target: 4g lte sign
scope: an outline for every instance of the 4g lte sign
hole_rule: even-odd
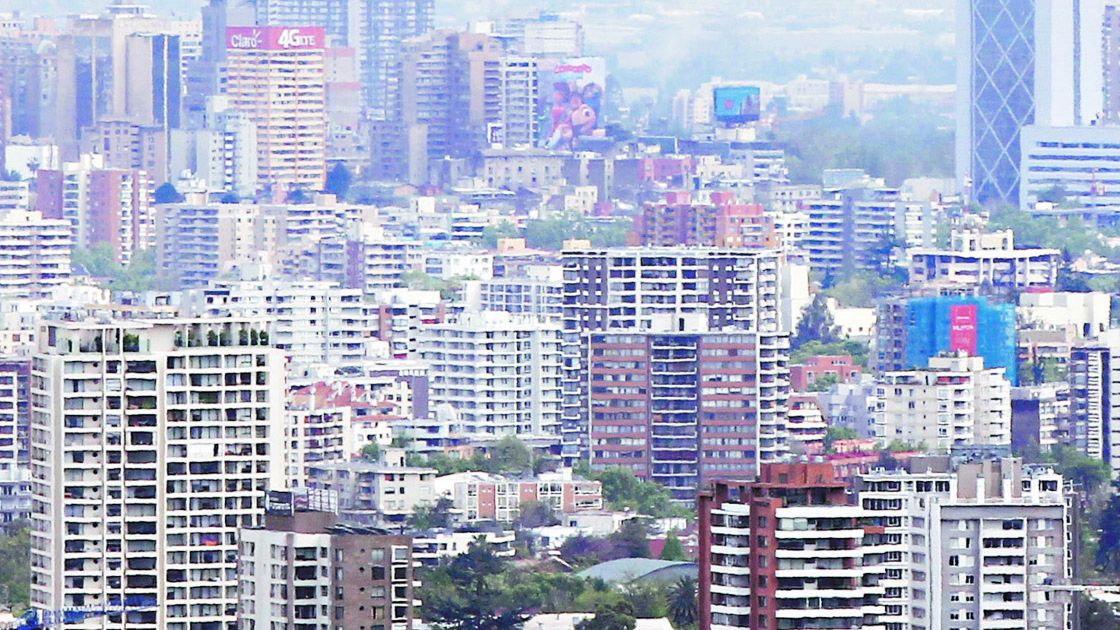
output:
[[[325,33],[323,27],[228,27],[226,37],[228,50],[272,50],[277,51],[311,49],[324,49]]]

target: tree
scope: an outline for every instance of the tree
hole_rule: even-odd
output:
[[[1120,574],[1120,494],[1115,493],[1120,490],[1120,481],[1113,484],[1114,492],[1109,498],[1099,517],[1098,525],[1100,529],[1100,535],[1095,559],[1097,567],[1107,571],[1114,575]]]
[[[1084,594],[1075,595],[1081,598],[1081,603],[1079,607],[1080,627],[1086,630],[1120,630],[1120,621],[1117,616],[1117,611],[1112,604]]]
[[[626,599],[631,604],[635,618],[650,619],[665,618],[668,614],[666,589],[660,584],[654,581],[635,580],[628,583],[622,588]]]
[[[818,292],[810,304],[804,309],[794,337],[790,344],[794,347],[799,347],[810,342],[818,342],[824,344],[840,342],[839,328],[834,325],[832,314],[827,304],[825,295]]]
[[[454,503],[448,497],[441,497],[432,505],[425,505],[417,506],[408,520],[409,529],[418,530],[443,529],[451,526],[452,522],[451,511]]]
[[[375,442],[371,442],[361,449],[362,454],[365,459],[372,462],[376,462],[380,461],[381,455],[381,447]]]
[[[623,557],[638,558],[649,558],[651,555],[649,543],[649,532],[643,520],[638,518],[632,518],[625,521],[618,530],[608,536],[608,541],[617,548]]]
[[[789,361],[793,364],[801,364],[811,357],[825,355],[848,355],[852,357],[855,364],[861,366],[866,367],[868,363],[869,347],[863,342],[852,340],[846,340],[827,344],[815,341],[811,341],[793,350]]]
[[[166,204],[181,203],[185,198],[176,188],[171,182],[165,182],[156,189],[153,194],[153,201],[157,204]]]
[[[352,175],[347,167],[341,162],[337,162],[327,174],[324,188],[324,192],[335,195],[340,200],[345,198],[350,188],[352,181]]]
[[[830,426],[827,430],[824,440],[824,444],[826,451],[831,452],[835,441],[842,440],[858,439],[859,435],[855,430],[848,427],[834,426]]]
[[[683,575],[670,589],[668,595],[668,615],[676,628],[684,628],[696,626],[699,617],[698,604],[698,585],[696,579]]]
[[[1083,489],[1087,496],[1091,497],[1097,494],[1098,490],[1103,489],[1112,475],[1109,466],[1102,460],[1086,456],[1071,446],[1057,444],[1052,447],[1047,460],[1054,464],[1056,470],[1063,475],[1065,479],[1072,482]]]
[[[497,225],[489,225],[484,228],[480,238],[481,244],[484,248],[491,249],[496,249],[500,239],[507,238],[516,238],[520,236],[519,231],[515,225],[508,221],[503,221]]]
[[[596,608],[594,617],[580,622],[575,626],[576,630],[634,630],[636,626],[636,620],[633,607],[628,601],[619,601]]]
[[[660,559],[670,561],[684,561],[688,559],[680,540],[674,531],[670,531],[666,537],[665,543],[660,555]]]
[[[516,529],[527,529],[557,525],[561,522],[550,505],[537,501],[525,501],[520,504],[519,516],[515,523]]]
[[[672,502],[672,497],[665,488],[655,483],[638,479],[630,469],[617,467],[591,472],[585,476],[591,479],[599,481],[602,485],[604,499],[611,509],[618,510],[629,509],[639,513],[659,518],[673,516],[693,516],[692,512]]]
[[[832,389],[832,387],[839,383],[839,375],[832,373],[828,373],[822,375],[814,380],[815,381],[808,386],[807,390],[811,392],[826,392]]]
[[[426,620],[434,626],[448,630],[514,630],[522,625],[527,617],[525,613],[530,602],[512,596],[512,591],[503,585],[502,575],[507,567],[504,560],[496,556],[485,543],[477,542],[472,544],[467,552],[456,557],[447,564],[424,575],[424,605],[422,610]]]
[[[489,450],[489,472],[531,472],[533,468],[533,456],[531,450],[519,439],[511,434],[502,438],[492,445]]]
[[[6,525],[0,532],[0,588],[7,593],[7,601],[16,614],[29,606],[30,562],[30,528],[26,522],[19,522]]]
[[[303,204],[311,202],[307,192],[302,188],[297,187],[290,190],[287,195],[286,198],[287,203],[294,204]]]

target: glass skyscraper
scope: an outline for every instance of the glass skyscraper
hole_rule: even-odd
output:
[[[958,29],[961,63],[958,72],[958,131],[957,166],[959,179],[964,183],[971,181],[973,200],[983,204],[1002,201],[1018,203],[1020,172],[1020,129],[1034,123],[1036,114],[1036,0],[960,0],[958,17],[967,22]]]

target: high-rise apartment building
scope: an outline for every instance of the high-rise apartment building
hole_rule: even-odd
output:
[[[84,626],[166,629],[229,628],[236,622],[238,529],[262,524],[266,490],[284,488],[284,354],[267,345],[267,322],[225,319],[94,322],[50,322],[42,325],[32,369],[32,446],[33,510],[31,607],[48,611],[128,605],[129,609],[93,619]]]
[[[322,27],[262,27],[231,27],[227,29],[226,76],[225,88],[231,107],[244,113],[257,127],[258,185],[277,193],[300,189],[315,191],[323,189],[326,171],[326,111],[324,43],[325,34]]]
[[[209,190],[230,192],[244,199],[252,198],[257,188],[259,179],[258,164],[257,127],[249,115],[230,107],[227,96],[213,96],[205,103],[204,128],[194,132],[194,149],[193,172],[207,183]]]
[[[68,224],[63,221],[45,218],[38,212],[12,210],[0,214],[0,296],[12,299],[35,299],[49,297],[53,289],[68,282],[70,278],[72,241]]]
[[[558,436],[560,432],[561,398],[561,330],[559,324],[519,318],[500,312],[465,313],[456,321],[430,324],[421,330],[418,342],[419,357],[431,366],[428,398],[431,405],[448,404],[457,412],[464,432],[478,439],[496,439],[508,435],[531,436]]]
[[[781,365],[789,359],[784,344],[775,339],[783,335],[779,322],[779,307],[784,259],[777,251],[748,252],[740,249],[682,248],[622,248],[563,251],[564,409],[564,450],[566,457],[589,451],[588,396],[588,335],[596,332],[633,331],[637,332],[658,331],[689,332],[730,328],[760,337],[759,346],[773,347],[773,358]]]
[[[1011,386],[1002,368],[986,368],[983,358],[958,355],[931,358],[926,369],[883,373],[878,377],[877,404],[875,415],[876,437],[884,444],[895,441],[917,445],[924,444],[927,448],[945,453],[954,447],[977,444],[986,445],[1009,445],[1011,441]]]
[[[133,33],[126,38],[126,80],[129,86],[127,91],[125,115],[134,122],[161,127],[166,130],[180,127],[183,94],[180,37],[176,35],[157,33]]]
[[[907,213],[924,205],[918,202],[907,201],[897,189],[856,187],[826,190],[820,199],[807,200],[802,204],[809,217],[807,231],[801,243],[813,270],[833,279],[841,279],[855,271],[889,266],[894,257],[894,249],[905,242]],[[924,226],[929,238],[925,245],[932,245],[934,226],[930,224]]]
[[[420,602],[414,596],[419,583],[413,577],[412,537],[387,534],[383,531],[337,520],[334,513],[294,510],[288,496],[287,510],[273,509],[267,516],[263,527],[241,529],[239,546],[238,627],[244,630],[268,630],[282,627],[411,630]]]
[[[878,599],[883,595],[883,526],[869,524],[866,510],[848,503],[845,483],[836,479],[830,464],[767,464],[753,482],[717,482],[699,497],[699,626],[700,630],[823,628],[882,628],[879,618],[884,610]]]
[[[501,114],[497,139],[503,147],[531,147],[536,145],[539,132],[539,122],[537,114],[539,91],[538,79],[539,75],[539,60],[533,57],[521,56],[505,56],[500,59],[501,69],[500,83],[501,89]],[[494,144],[494,139],[489,132],[485,144]]]
[[[669,489],[675,499],[692,502],[702,484],[716,479],[735,478],[756,474],[763,462],[778,461],[788,450],[786,421],[788,394],[788,339],[781,335],[759,335],[755,331],[727,329],[698,333],[692,328],[679,332],[624,331],[589,332],[587,376],[591,466],[596,467],[624,467]]]
[[[487,145],[489,126],[501,124],[503,94],[501,87],[503,49],[499,41],[486,35],[440,30],[406,42],[403,49],[401,76],[401,110],[407,149],[408,181],[414,184],[429,183],[435,179],[438,163],[448,157],[464,158]]]
[[[365,305],[360,290],[343,288],[328,282],[299,281],[254,280],[250,281],[213,281],[208,288],[194,291],[187,307],[192,316],[227,317],[261,317],[271,321],[271,344],[285,352],[293,370],[323,363],[337,368],[357,364],[365,358],[365,343],[375,335],[376,310]]]
[[[940,296],[934,297],[889,299],[879,302],[876,326],[876,369],[881,372],[927,367],[930,359],[946,352],[963,352],[970,356],[983,356],[985,366],[1004,368],[1007,378],[1014,384],[1018,383],[1017,314],[1015,304],[1001,304],[981,296]]]
[[[260,228],[260,207],[254,204],[187,204],[159,205],[156,212],[156,267],[181,288],[202,287],[220,275],[240,265],[259,261],[262,254],[273,250],[267,232]]]
[[[1068,373],[1070,389],[1070,413],[1069,424],[1071,443],[1080,451],[1091,458],[1101,460],[1108,464],[1114,475],[1120,473],[1120,351],[1110,345],[1091,345],[1072,348],[1070,355]]]
[[[36,207],[46,218],[66,220],[71,225],[71,239],[76,247],[91,248],[100,244],[111,245],[119,262],[127,263],[135,251],[152,246],[154,228],[151,204],[153,184],[146,171],[104,167],[104,162],[99,155],[84,155],[79,162],[64,163],[61,169],[40,169],[36,174]]]
[[[209,127],[203,122],[209,98],[219,95],[223,92],[223,81],[227,50],[227,28],[231,26],[244,26],[255,24],[254,6],[252,0],[210,0],[201,9],[201,39],[199,56],[188,64],[185,82],[184,113],[186,124],[192,128]]]
[[[404,41],[427,34],[434,29],[435,0],[375,0],[367,3],[363,19],[363,81],[366,97],[367,115],[374,121],[400,122],[401,118],[403,80],[402,73]]]
[[[857,483],[859,505],[884,532],[884,578],[879,584],[886,589],[878,603],[885,609],[878,626],[892,630],[971,630],[975,628],[1032,628],[1062,630],[1071,622],[1071,595],[1062,588],[1072,576],[1076,529],[1076,495],[1068,491],[1061,476],[1048,467],[1028,467],[1013,458],[943,466],[931,461],[911,464],[911,471],[874,472],[860,476]]]

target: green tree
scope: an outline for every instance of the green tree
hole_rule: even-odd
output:
[[[421,505],[415,508],[413,513],[408,520],[409,529],[418,530],[440,529],[450,527],[452,523],[452,516],[453,502],[448,497],[441,497],[432,505]]]
[[[599,481],[602,485],[604,499],[610,508],[616,510],[629,509],[638,513],[656,517],[683,516],[691,517],[693,512],[673,503],[668,490],[655,483],[638,479],[630,469],[617,467],[592,472],[586,476],[591,479]]]
[[[1098,519],[1098,525],[1100,532],[1095,560],[1097,566],[1113,575],[1120,575],[1120,493],[1120,481],[1113,485],[1114,492],[1108,499]]]
[[[837,374],[832,373],[828,373],[822,375],[814,380],[815,381],[808,386],[807,390],[811,392],[827,392],[835,385],[839,383],[839,378]]]
[[[371,442],[361,449],[362,454],[365,459],[372,462],[376,462],[380,461],[381,455],[381,447],[375,442]]]
[[[660,559],[670,561],[684,561],[688,559],[682,544],[675,531],[670,531],[666,537],[665,543],[660,555]]]
[[[0,532],[0,586],[7,594],[8,602],[16,614],[29,607],[30,561],[30,528],[26,522],[17,522],[5,526]]]
[[[839,328],[835,326],[831,312],[826,301],[826,296],[822,293],[817,293],[811,303],[804,309],[791,345],[796,348],[813,341],[825,344],[840,342]]]
[[[691,628],[697,625],[699,617],[698,592],[698,585],[696,579],[683,575],[670,589],[668,595],[668,610],[669,618],[677,629]]]
[[[176,188],[171,182],[165,182],[156,189],[153,194],[153,201],[157,204],[168,204],[181,203],[185,198]]]
[[[576,630],[634,630],[636,626],[636,619],[633,606],[628,601],[618,601],[610,604],[601,606],[596,609],[593,617],[576,624]]]
[[[855,430],[847,427],[835,426],[830,426],[827,430],[824,440],[824,444],[826,451],[831,452],[835,441],[842,440],[858,439],[859,435]]]
[[[335,195],[340,200],[345,199],[352,182],[352,175],[349,169],[341,162],[338,162],[328,171],[324,187],[324,192]]]
[[[854,364],[865,367],[868,365],[869,346],[863,342],[852,340],[843,341],[826,344],[820,342],[812,341],[798,347],[792,351],[790,360],[791,364],[803,364],[809,357],[827,355],[847,355],[852,356]]]
[[[533,472],[533,455],[530,449],[516,436],[508,435],[495,442],[489,449],[489,471],[494,472]]]
[[[527,529],[550,526],[559,525],[560,521],[551,506],[546,503],[535,501],[525,501],[520,504],[519,512],[519,516],[515,522],[515,526],[519,529]]]
[[[632,606],[635,617],[643,619],[651,619],[663,618],[668,615],[667,594],[666,589],[660,584],[654,581],[636,580],[628,583],[622,589],[626,599]]]
[[[519,230],[514,224],[508,221],[503,221],[497,225],[488,225],[483,230],[480,239],[480,244],[487,249],[496,249],[499,239],[508,238],[516,238],[520,236]]]
[[[1108,465],[1102,460],[1086,456],[1073,447],[1060,444],[1053,446],[1046,459],[1053,464],[1055,468],[1067,480],[1082,488],[1086,494],[1091,497],[1100,490],[1105,488],[1111,476],[1111,472]]]
[[[649,531],[642,518],[632,518],[625,521],[617,531],[608,536],[608,541],[626,557],[637,558],[649,558],[651,555],[649,543]]]
[[[423,575],[424,591],[422,613],[427,621],[436,627],[448,630],[514,630],[524,623],[530,602],[515,598],[511,589],[504,583],[503,574],[508,569],[506,561],[496,556],[485,543],[473,543],[467,552],[456,557],[445,565]]]
[[[1080,627],[1084,630],[1120,630],[1120,619],[1117,615],[1117,610],[1112,604],[1085,594],[1075,595],[1081,598],[1081,603],[1079,607]]]

